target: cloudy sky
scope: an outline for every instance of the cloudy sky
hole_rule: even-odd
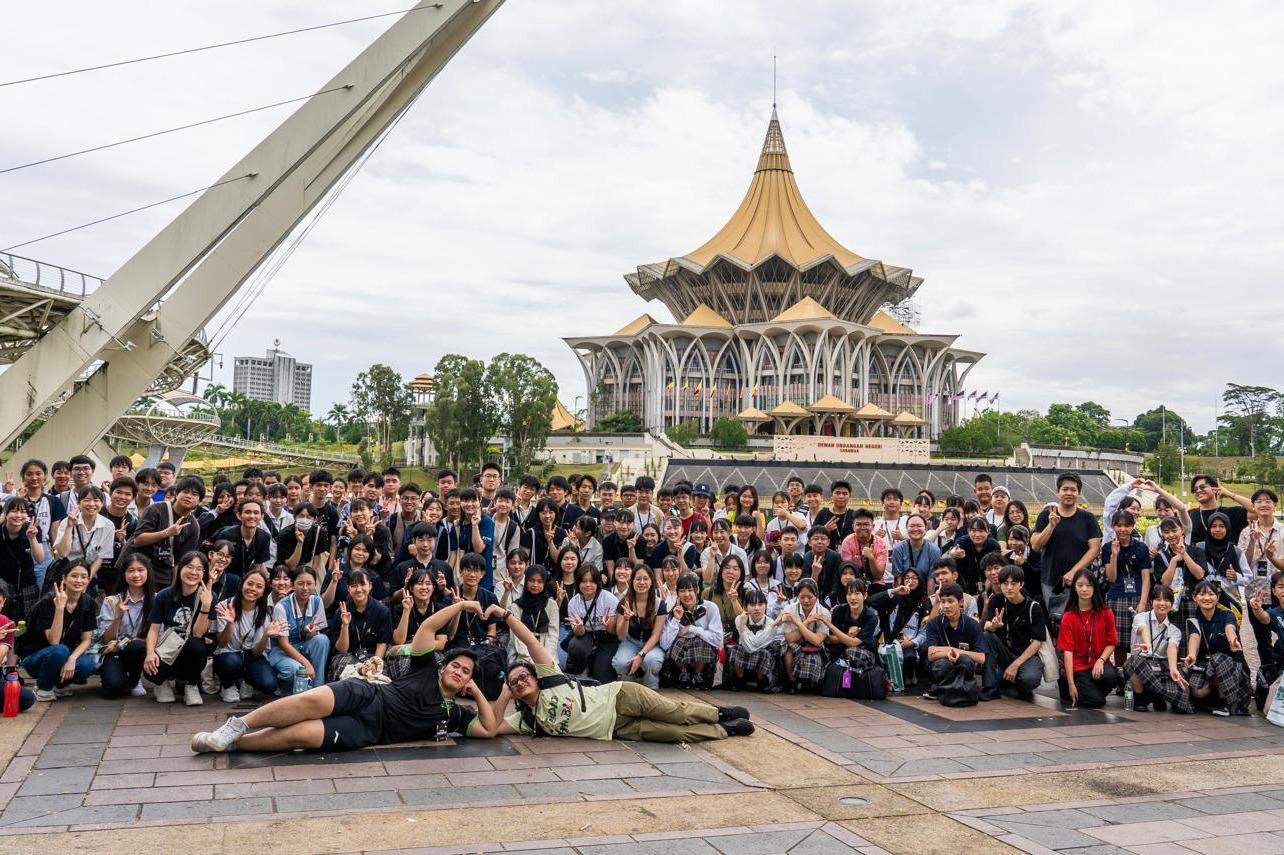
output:
[[[501,351],[528,352],[554,371],[568,406],[584,393],[582,373],[561,336],[609,333],[645,310],[667,320],[666,309],[632,294],[621,276],[638,264],[689,252],[720,228],[746,189],[771,108],[771,56],[779,55],[779,113],[799,185],[820,221],[848,248],[924,275],[918,299],[924,331],[961,334],[960,347],[987,352],[969,387],[1001,392],[1004,409],[1094,399],[1127,419],[1163,400],[1205,430],[1226,381],[1281,385],[1284,242],[1284,114],[1283,7],[1269,2],[827,2],[510,0],[447,67],[221,343],[225,367],[214,376],[230,385],[232,355],[258,354],[276,339],[299,359],[314,363],[314,411],[346,398],[353,375],[377,360],[413,377],[450,351],[486,359]],[[306,94],[318,88],[388,24],[386,19],[117,69],[0,88],[0,168]],[[8,10],[0,81],[408,7],[372,0],[229,0],[219,3],[27,3]],[[288,114],[283,108],[0,177],[0,248],[209,184]],[[107,276],[182,208],[178,202],[16,251],[68,267]]]

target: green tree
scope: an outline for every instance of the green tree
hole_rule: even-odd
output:
[[[498,430],[509,438],[510,462],[513,471],[521,473],[529,471],[531,462],[543,448],[551,427],[551,413],[557,401],[558,387],[553,375],[540,363],[528,355],[501,353],[492,359],[486,370],[485,386],[498,416]]]
[[[670,440],[679,445],[689,445],[699,438],[699,430],[696,422],[693,418],[692,420],[681,422],[670,427],[666,430],[666,434]]]
[[[637,413],[629,408],[611,413],[598,419],[594,427],[598,431],[608,433],[642,433],[643,427],[641,419]]]
[[[441,358],[434,369],[435,393],[433,404],[426,411],[425,428],[443,462],[457,469],[466,463],[480,465],[489,439],[497,430],[499,418],[493,397],[485,386],[486,372],[484,363],[458,354],[447,354]]]
[[[1083,446],[1096,446],[1098,426],[1090,415],[1066,403],[1050,404],[1046,415],[1031,420],[1030,427],[1031,440],[1038,443],[1056,445]]]
[[[1230,445],[1230,449],[1223,449],[1222,453],[1238,453],[1256,457],[1259,448],[1268,449],[1273,448],[1277,425],[1274,413],[1282,401],[1280,392],[1270,387],[1228,383],[1222,399],[1227,411],[1218,418],[1219,423],[1227,428],[1227,436],[1223,436],[1223,441]]]
[[[1159,444],[1153,453],[1147,459],[1145,464],[1148,472],[1160,483],[1174,481],[1179,477],[1181,461],[1178,446],[1172,442],[1165,442]]]
[[[1133,422],[1133,427],[1145,434],[1146,440],[1143,450],[1154,451],[1162,442],[1170,442],[1179,445],[1191,434],[1189,426],[1183,417],[1163,405],[1161,405],[1137,415]]]
[[[1111,420],[1111,413],[1103,406],[1092,401],[1088,401],[1077,405],[1076,409],[1087,415],[1096,423],[1099,428],[1105,428],[1109,427]]]
[[[715,447],[724,449],[743,448],[748,444],[748,432],[744,424],[737,419],[723,417],[716,420],[711,427],[709,435]]]
[[[376,441],[384,458],[390,458],[392,445],[399,431],[403,432],[409,419],[412,400],[411,391],[404,383],[400,374],[393,369],[380,363],[376,363],[358,375],[351,388],[353,407],[363,420],[374,429]]]

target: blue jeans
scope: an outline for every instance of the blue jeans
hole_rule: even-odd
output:
[[[620,644],[611,664],[621,680],[640,679],[645,686],[652,689],[659,689],[659,675],[664,663],[665,653],[657,646],[645,655],[636,675],[629,676],[629,661],[642,650],[643,643],[631,638],[625,638]]]
[[[291,645],[312,665],[315,675],[309,682],[309,689],[325,684],[326,666],[330,648],[330,640],[326,635],[318,634],[307,640],[292,641]],[[292,695],[295,673],[300,666],[296,660],[287,655],[277,646],[273,645],[269,649],[267,657],[275,673],[280,693],[284,695]]]
[[[566,667],[567,654],[562,645],[571,634],[571,630],[568,624],[562,623],[559,627],[559,643],[557,651],[557,657],[559,668],[564,671]]]
[[[25,657],[21,663],[24,669],[36,679],[38,689],[48,691],[71,682],[84,682],[94,673],[95,667],[94,655],[88,653],[82,654],[76,661],[75,672],[71,681],[60,682],[60,672],[70,657],[70,651],[65,645],[58,644],[48,646]]]
[[[255,655],[249,652],[226,652],[214,654],[213,666],[223,688],[235,687],[238,681],[243,680],[258,691],[267,694],[274,694],[278,687],[278,679],[273,665],[265,655]]]

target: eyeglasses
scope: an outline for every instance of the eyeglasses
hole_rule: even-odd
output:
[[[512,677],[508,682],[509,688],[516,688],[523,683],[530,681],[530,675],[526,671]]]

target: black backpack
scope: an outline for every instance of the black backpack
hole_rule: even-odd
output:
[[[826,669],[821,694],[828,697],[841,697],[859,700],[881,700],[887,698],[889,685],[887,672],[869,651],[862,649],[854,649],[830,663]]]
[[[969,657],[961,656],[952,666],[945,678],[933,688],[941,705],[948,707],[960,707],[973,706],[979,703],[980,689],[976,679],[977,664]]]
[[[578,692],[580,703],[581,712],[586,712],[587,708],[586,700],[583,690],[585,686],[592,687],[600,685],[600,681],[587,677],[577,677],[573,678],[563,673],[558,673],[536,678],[540,691],[563,685],[570,685]],[[516,706],[524,727],[530,731],[535,738],[552,735],[543,730],[535,716],[533,709],[520,701],[516,701]]]

